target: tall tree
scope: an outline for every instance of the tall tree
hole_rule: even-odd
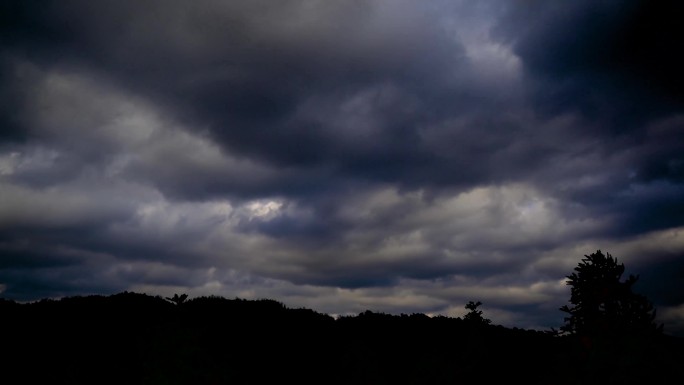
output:
[[[657,326],[654,321],[656,312],[652,304],[643,296],[633,292],[632,287],[638,281],[638,276],[631,275],[624,281],[620,281],[625,269],[623,264],[619,262],[609,254],[604,254],[599,250],[593,254],[585,256],[568,278],[567,284],[572,286],[570,302],[572,306],[562,306],[560,310],[570,315],[565,318],[565,325],[561,327],[562,331],[586,336],[603,335],[625,335],[644,334],[661,331],[663,326]]]
[[[178,294],[174,294],[174,296],[172,297],[166,297],[167,300],[177,305],[181,305],[183,303],[187,300],[188,296],[187,294],[183,294],[179,296]]]
[[[479,301],[475,302],[470,300],[465,306],[465,308],[470,311],[464,316],[464,320],[470,323],[478,325],[489,325],[491,322],[491,320],[483,317],[483,312],[477,308],[483,304]]]

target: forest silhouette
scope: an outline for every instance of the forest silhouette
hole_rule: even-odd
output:
[[[392,315],[368,310],[357,315],[335,318],[306,308],[290,308],[274,300],[228,299],[216,296],[189,298],[184,294],[166,298],[139,293],[125,292],[108,296],[78,296],[22,303],[0,298],[1,355],[2,383],[99,384],[264,384],[268,383],[341,384],[456,384],[522,382],[528,384],[633,384],[659,383],[684,378],[684,340],[669,335],[653,322],[655,310],[645,298],[631,292],[636,276],[620,282],[624,267],[617,260],[598,252],[585,257],[568,279],[572,287],[571,304],[560,309],[569,315],[560,330],[537,331],[494,325],[479,308],[481,302],[470,301],[466,306],[468,313],[463,317],[428,316],[423,314]]]

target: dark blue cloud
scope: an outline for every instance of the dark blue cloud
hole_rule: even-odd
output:
[[[533,96],[539,110],[549,114],[557,114],[566,111],[575,111],[593,120],[601,120],[606,131],[614,133],[628,132],[639,129],[650,120],[680,111],[684,105],[684,97],[681,72],[682,58],[677,52],[684,30],[678,21],[684,14],[684,8],[679,1],[652,2],[635,0],[598,2],[586,1],[567,3],[548,2],[515,7],[500,27],[502,39],[513,42],[514,51],[520,56],[533,86]]]

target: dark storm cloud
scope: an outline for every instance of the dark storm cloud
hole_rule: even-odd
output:
[[[678,1],[653,2],[634,0],[630,1],[523,2],[514,7],[500,27],[502,38],[512,42],[514,50],[521,58],[527,71],[534,81],[535,99],[540,110],[553,114],[565,111],[576,111],[594,120],[598,119],[605,122],[607,130],[614,132],[630,131],[657,117],[682,111],[684,97],[681,70],[684,63],[678,53],[684,29],[679,21],[684,14],[684,6]]]
[[[40,67],[74,68],[102,72],[133,89],[156,98],[176,114],[208,129],[231,152],[283,166],[304,167],[327,165],[355,174],[372,173],[371,177],[396,179],[403,176],[405,166],[430,157],[415,145],[414,124],[421,118],[418,107],[403,115],[397,107],[404,93],[415,100],[433,94],[433,87],[446,79],[431,74],[441,74],[445,68],[462,65],[460,45],[446,39],[425,17],[413,15],[402,9],[406,4],[390,7],[364,2],[343,6],[318,2],[307,3],[291,2],[278,5],[251,2],[209,3],[203,8],[179,3],[102,3],[96,7],[76,2],[42,5],[28,2],[17,4],[6,12],[16,15],[6,27],[7,35],[12,37],[5,50],[5,56],[32,61]],[[344,122],[333,128],[320,127],[324,123],[311,116],[316,111],[305,111],[299,117],[297,109],[308,100],[327,99],[329,108],[359,96],[375,103],[360,119],[374,119],[375,136],[368,138],[340,138],[338,131],[354,129]],[[388,91],[397,95],[382,96],[384,84],[400,84]],[[358,146],[359,139],[367,144]]]
[[[648,262],[636,263],[631,270],[638,274],[639,280],[635,290],[648,297],[657,299],[658,305],[669,306],[681,305],[684,301],[684,259],[684,255],[680,254],[672,255],[654,255],[650,256],[657,262],[646,263]]]
[[[22,105],[20,101],[24,99],[25,95],[14,76],[14,67],[0,56],[0,121],[3,127],[0,131],[0,140],[5,141],[5,140],[18,141],[25,139],[26,133],[26,129],[17,112],[21,110]]]
[[[467,79],[473,75],[463,44],[440,29],[428,13],[408,16],[405,3],[390,8],[369,1],[343,7],[338,4],[286,2],[278,5],[256,2],[209,3],[202,7],[178,3],[163,6],[154,2],[83,4],[75,2],[42,6],[26,1],[7,10],[16,15],[6,27],[10,39],[5,56],[28,58],[39,65],[91,69],[155,99],[183,118],[206,128],[223,148],[246,157],[295,168],[325,166],[334,174],[400,183],[416,189],[431,183],[472,186],[491,179],[514,180],[534,172],[540,163],[565,150],[539,142],[534,122],[490,117],[497,107],[494,89],[483,89]],[[657,6],[639,2],[579,3],[568,5],[517,5],[499,26],[501,40],[511,42],[533,87],[535,100],[555,104],[550,113],[580,112],[582,118],[594,120],[589,129],[612,132],[639,127],[680,107],[663,99],[677,100],[676,56],[667,47],[676,47],[678,7],[670,2]],[[677,144],[665,152],[655,149],[661,158],[648,157],[630,164],[642,179],[673,172],[681,178]],[[201,180],[185,184],[186,196],[230,189],[210,173],[190,173]],[[185,174],[161,174],[162,184],[171,194],[185,189],[173,182]],[[471,114],[460,127],[448,118]],[[446,123],[443,134],[433,127]],[[267,191],[276,192],[278,180]],[[660,14],[669,16],[656,24]],[[304,185],[293,193],[312,187]],[[642,103],[637,109],[631,101]]]
[[[43,65],[95,70],[155,99],[177,115],[207,129],[223,148],[233,153],[277,165],[297,168],[326,167],[327,171],[345,177],[398,182],[414,189],[426,183],[474,185],[492,173],[472,168],[481,163],[469,161],[480,153],[496,151],[500,142],[473,139],[505,122],[477,122],[442,144],[462,147],[455,155],[435,154],[418,129],[438,124],[448,115],[471,111],[487,115],[490,96],[471,81],[473,71],[460,42],[433,23],[434,11],[401,3],[390,6],[384,3],[360,2],[347,6],[317,2],[255,7],[251,2],[210,3],[207,8],[175,4],[168,6],[106,3],[97,7],[59,5],[32,10],[29,2],[13,23],[18,49],[10,45],[8,52]],[[196,188],[176,186],[161,174],[170,195],[182,190],[187,194],[226,189],[210,173],[198,183],[185,183]],[[28,45],[36,46],[37,55],[21,51]],[[68,32],[50,33],[58,29],[68,19]],[[475,142],[468,150],[462,141]],[[536,159],[521,159],[526,166]],[[58,15],[48,18],[51,9]],[[312,188],[306,185],[293,192]],[[498,162],[484,167],[496,168]],[[516,128],[506,135],[515,136]]]
[[[7,245],[3,244],[0,248],[3,257],[0,263],[0,268],[4,270],[10,269],[50,268],[54,267],[74,265],[81,262],[78,258],[68,255],[68,252],[62,252],[56,251],[48,247],[42,248],[29,247],[29,245]]]
[[[7,11],[15,16],[6,33],[13,38],[7,49],[10,53],[46,65],[78,66],[102,69],[133,87],[170,99],[173,107],[210,125],[212,130],[232,151],[268,157],[275,161],[295,164],[315,162],[331,153],[328,141],[321,138],[317,127],[307,128],[305,122],[287,123],[300,101],[325,90],[352,91],[384,77],[420,84],[431,79],[421,79],[429,71],[424,64],[437,68],[457,64],[451,57],[458,56],[458,45],[447,42],[419,15],[402,14],[401,7],[389,7],[369,2],[358,2],[349,6],[319,2],[286,2],[279,4],[264,2],[210,2],[201,7],[180,3],[141,2],[133,3],[106,2],[97,5],[75,2],[44,5],[28,2]]]
[[[681,70],[684,66],[679,52],[684,31],[679,21],[684,14],[684,8],[680,2],[614,1],[595,2],[582,1],[573,3],[550,2],[522,2],[512,6],[497,28],[498,37],[512,44],[513,51],[520,57],[535,110],[545,116],[576,115],[582,120],[572,129],[587,142],[600,144],[589,153],[579,153],[585,157],[594,157],[592,165],[595,181],[587,188],[579,184],[565,188],[565,195],[587,206],[598,215],[614,215],[618,233],[631,234],[682,225],[681,191],[683,146],[681,139],[684,129],[681,118],[684,105]]]
[[[9,55],[31,59],[40,66],[95,71],[159,102],[180,119],[202,127],[227,151],[248,159],[263,161],[279,170],[263,179],[242,172],[237,178],[217,177],[222,168],[202,168],[141,163],[133,172],[155,179],[168,196],[205,197],[237,190],[232,186],[244,184],[246,194],[301,194],[317,187],[305,181],[316,177],[330,185],[355,179],[396,183],[410,189],[448,185],[466,188],[483,183],[513,181],[530,174],[559,148],[540,141],[533,122],[520,118],[514,109],[517,83],[482,86],[488,74],[477,74],[478,65],[461,42],[433,21],[435,11],[400,3],[389,7],[386,3],[360,2],[350,6],[295,2],[257,7],[250,2],[210,3],[205,8],[172,3],[172,7],[147,3],[105,3],[96,7],[73,3],[34,10],[29,1],[11,25],[15,43],[8,46]],[[501,103],[508,103],[507,116],[491,117]],[[24,52],[26,46],[35,47],[35,55]],[[500,98],[507,86],[512,96]]]

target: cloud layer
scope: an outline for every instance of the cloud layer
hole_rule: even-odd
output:
[[[461,315],[468,300],[481,300],[493,321],[511,326],[550,328],[563,322],[558,307],[569,299],[564,280],[582,256],[602,248],[642,275],[638,288],[654,301],[668,325],[681,330],[684,239],[684,107],[680,47],[682,6],[674,1],[481,2],[331,1],[203,1],[4,2],[2,8],[0,67],[0,288],[4,297],[26,300],[52,296],[137,290],[167,295],[176,292],[273,299],[334,314],[375,311]]]

